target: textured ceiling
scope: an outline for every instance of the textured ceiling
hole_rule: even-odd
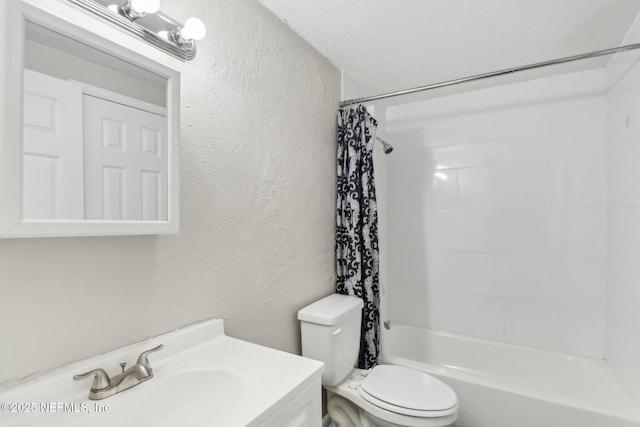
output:
[[[347,95],[366,96],[512,67],[619,45],[640,9],[640,0],[317,0],[259,0],[345,73],[349,88]],[[606,64],[606,59],[602,59],[581,67]]]

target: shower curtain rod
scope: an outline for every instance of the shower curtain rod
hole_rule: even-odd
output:
[[[640,49],[640,43],[635,43],[614,48],[606,49],[542,62],[485,73],[471,76],[417,87],[368,97],[350,99],[340,102],[341,107],[394,97],[421,92],[468,82],[481,80],[485,79],[538,68],[581,60],[599,57],[632,50]]]

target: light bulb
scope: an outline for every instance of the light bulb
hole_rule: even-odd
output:
[[[193,17],[187,19],[184,26],[180,31],[180,35],[183,39],[188,40],[200,40],[205,37],[206,31],[206,27],[200,19]]]
[[[130,3],[131,7],[136,13],[141,14],[152,14],[157,12],[160,8],[160,0],[131,0]]]

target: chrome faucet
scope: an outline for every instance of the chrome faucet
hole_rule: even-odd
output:
[[[114,395],[141,383],[153,377],[153,373],[147,357],[149,353],[158,351],[163,348],[163,343],[140,354],[135,364],[125,371],[126,363],[120,363],[123,372],[111,378],[101,367],[82,374],[74,375],[73,380],[81,380],[94,375],[93,382],[89,394],[89,400],[100,400]]]

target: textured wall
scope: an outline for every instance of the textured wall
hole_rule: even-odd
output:
[[[165,0],[162,9],[182,22],[191,15],[201,17],[209,29],[206,39],[198,43],[198,58],[182,67],[181,233],[173,236],[0,240],[0,381],[79,359],[210,317],[224,317],[229,335],[292,352],[299,351],[299,330],[295,312],[301,307],[333,291],[334,277],[335,110],[340,94],[340,72],[254,0],[220,0],[213,2],[190,0]]]

